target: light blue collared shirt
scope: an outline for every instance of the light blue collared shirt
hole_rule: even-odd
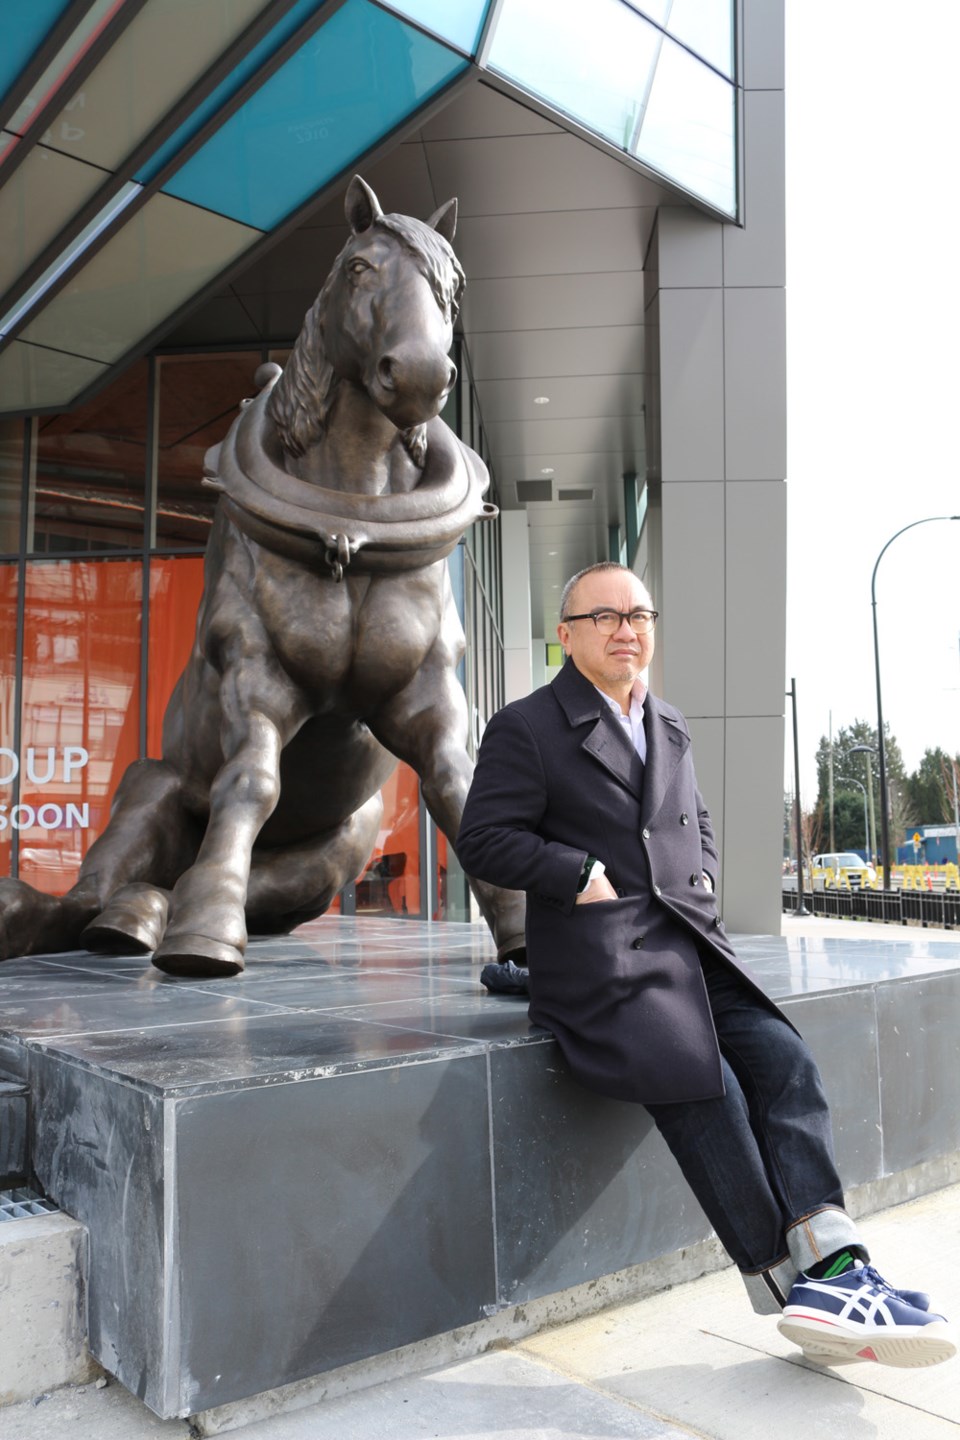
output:
[[[597,687],[595,687],[622,725],[641,761],[646,762],[646,737],[643,723],[644,715],[644,704],[648,687],[638,678],[633,684],[629,713],[624,715],[618,702]]]

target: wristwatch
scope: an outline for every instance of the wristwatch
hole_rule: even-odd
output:
[[[599,878],[606,873],[606,866],[597,857],[588,855],[582,870],[578,886],[578,894],[583,893],[594,880]]]

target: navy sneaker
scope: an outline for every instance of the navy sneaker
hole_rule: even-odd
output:
[[[904,1295],[885,1282],[871,1266],[863,1266],[829,1279],[815,1280],[801,1274],[791,1291],[777,1328],[784,1336],[801,1347],[810,1360],[830,1364],[861,1360],[905,1368],[926,1367],[952,1358],[958,1350],[950,1327],[944,1317],[909,1303]],[[920,1291],[916,1298],[926,1299]]]

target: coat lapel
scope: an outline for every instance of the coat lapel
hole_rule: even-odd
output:
[[[689,737],[672,718],[661,710],[655,696],[648,694],[645,704],[645,726],[647,737],[647,751],[641,817],[644,823],[654,818],[661,807],[673,777],[690,744]]]
[[[644,788],[643,767],[635,751],[597,690],[577,669],[572,661],[567,661],[551,686],[571,727],[585,726],[593,720],[581,743],[581,748],[606,769],[609,774],[639,800]]]

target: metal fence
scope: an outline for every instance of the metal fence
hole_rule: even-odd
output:
[[[915,922],[922,925],[947,929],[960,928],[960,892],[935,892],[915,890],[849,890],[833,888],[803,893],[803,903],[809,914],[834,918],[854,918],[904,924]],[[784,913],[795,913],[797,901],[796,889],[782,891],[782,909]]]

